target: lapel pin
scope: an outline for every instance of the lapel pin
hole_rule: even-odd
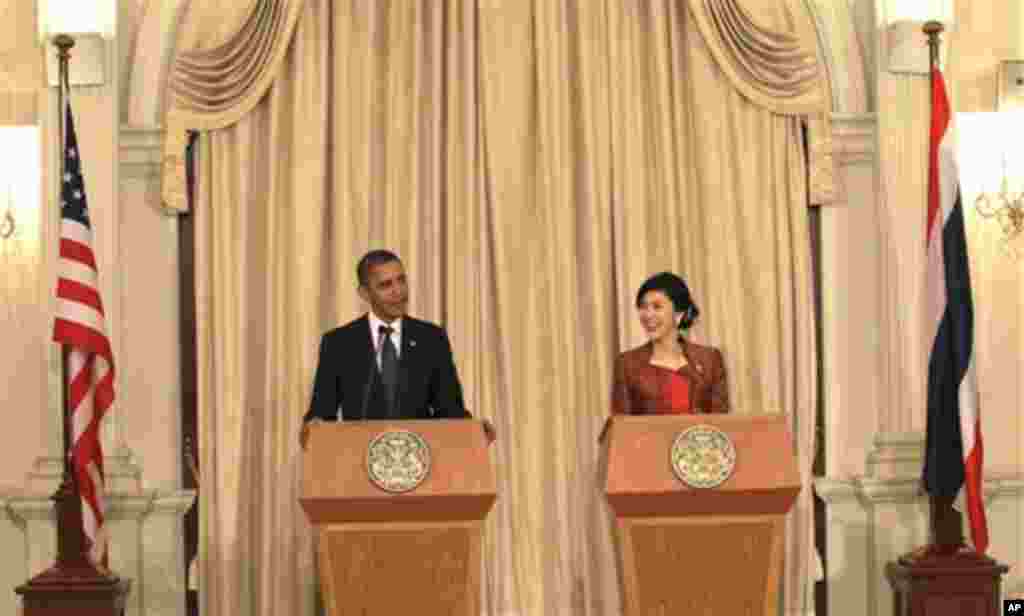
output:
[[[409,343],[410,348],[414,348],[416,345],[416,341],[411,339],[410,338]]]

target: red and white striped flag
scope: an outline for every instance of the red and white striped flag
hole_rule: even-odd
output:
[[[952,116],[941,71],[936,68],[933,72],[927,223],[926,298],[925,325],[928,329],[926,340],[929,345],[926,454],[923,475],[924,487],[929,494],[949,498],[965,496],[972,542],[977,553],[984,553],[988,545],[988,533],[982,495],[983,446],[981,433],[977,383],[973,351],[973,306],[965,229],[957,165],[953,143]]]
[[[107,559],[107,539],[104,527],[105,507],[103,459],[101,443],[101,425],[115,398],[113,357],[110,342],[106,334],[105,319],[98,283],[98,273],[92,245],[92,232],[71,106],[69,101],[65,107],[66,127],[64,150],[65,171],[62,179],[60,232],[56,312],[53,341],[67,346],[68,358],[66,373],[67,401],[71,415],[71,461],[77,489],[81,499],[83,527],[91,561],[105,567]]]

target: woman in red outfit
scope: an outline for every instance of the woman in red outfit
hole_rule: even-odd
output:
[[[636,301],[638,316],[649,339],[644,345],[620,354],[615,360],[612,405],[612,414],[726,413],[729,409],[726,374],[721,352],[717,349],[687,341],[683,333],[696,321],[699,311],[692,301],[688,287],[680,277],[667,271],[651,276],[638,290]]]

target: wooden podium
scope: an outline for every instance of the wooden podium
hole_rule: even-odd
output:
[[[314,424],[304,456],[301,504],[317,532],[318,571],[324,602],[329,616],[404,614],[448,616],[479,616],[480,608],[481,543],[484,520],[496,500],[496,482],[481,421],[456,419],[446,420],[373,421]],[[403,430],[420,436],[429,448],[430,468],[424,480],[410,492],[392,493],[370,482],[367,457],[370,444],[379,434]]]
[[[625,615],[629,616],[682,614],[705,615],[775,615],[778,610],[779,579],[784,552],[785,517],[801,488],[791,437],[782,416],[701,415],[617,416],[610,419],[603,432],[601,471],[606,497],[614,513]],[[678,433],[698,424],[714,426],[731,438],[736,454],[733,473],[715,488],[691,488],[678,479],[672,468],[671,450]]]

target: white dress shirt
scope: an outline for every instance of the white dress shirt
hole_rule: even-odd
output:
[[[369,311],[368,316],[373,346],[377,363],[379,370],[381,367],[381,355],[380,351],[381,335],[379,330],[381,326],[389,326],[393,330],[390,336],[396,351],[396,358],[400,358],[402,345],[401,347],[402,318],[398,318],[389,324],[380,319],[373,311]]]

